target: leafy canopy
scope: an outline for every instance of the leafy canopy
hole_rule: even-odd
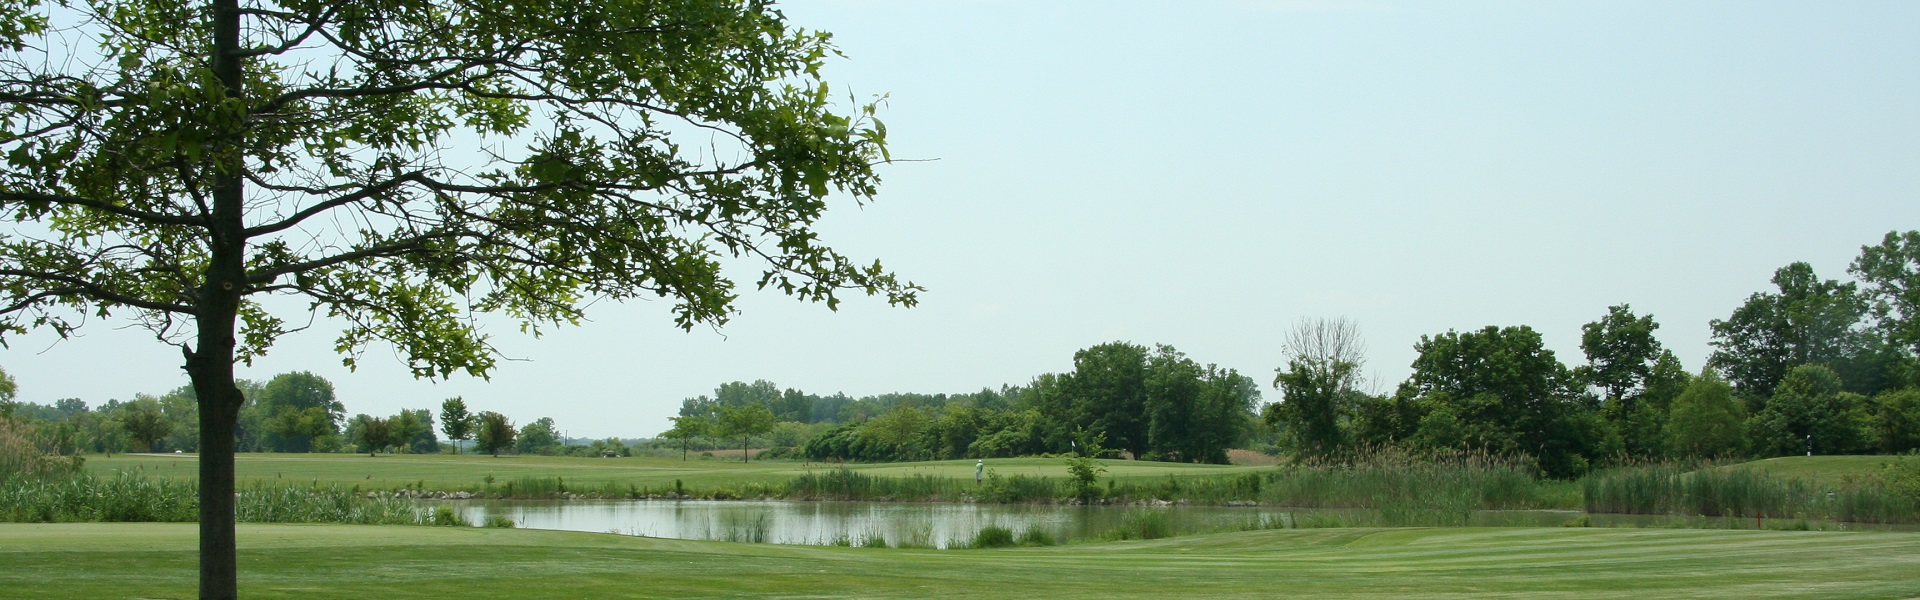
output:
[[[229,12],[179,0],[72,2],[0,1],[0,156],[0,214],[19,225],[0,234],[0,339],[40,328],[67,335],[91,318],[127,315],[183,349],[207,319],[239,317],[235,358],[249,362],[295,325],[279,313],[298,304],[261,302],[266,295],[295,296],[345,325],[335,343],[351,366],[371,341],[391,342],[418,376],[486,375],[497,359],[472,313],[502,313],[536,334],[543,325],[577,323],[593,301],[651,296],[669,299],[679,327],[721,323],[732,313],[736,291],[721,264],[736,257],[761,264],[757,285],[834,307],[837,291],[853,289],[911,306],[919,289],[872,263],[863,265],[822,245],[811,228],[836,190],[863,202],[877,191],[873,164],[886,160],[885,129],[869,104],[838,113],[818,69],[833,52],[828,34],[793,28],[765,2],[591,0],[572,2],[386,0],[249,2]],[[236,24],[236,61],[223,61],[215,46],[229,18]]]

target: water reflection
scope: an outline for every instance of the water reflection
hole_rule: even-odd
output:
[[[1585,516],[1596,527],[1776,527],[1799,524],[1777,520],[1759,524],[1751,519],[1602,514],[1586,515],[1577,511],[1479,511],[1466,515],[1384,514],[1380,511],[1352,509],[1297,509],[1258,507],[1135,507],[919,503],[655,500],[568,501],[453,501],[475,525],[492,515],[505,515],[523,528],[602,532],[665,538],[810,545],[876,545],[941,548],[967,545],[981,529],[995,525],[1021,535],[1032,529],[1060,542],[1105,538],[1149,510],[1163,513],[1171,535],[1270,528],[1440,525],[1556,527]],[[1917,529],[1912,525],[1899,527],[1813,523],[1814,529]]]

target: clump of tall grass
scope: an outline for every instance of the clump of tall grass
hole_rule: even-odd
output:
[[[1222,504],[1238,501],[1259,501],[1265,481],[1271,476],[1258,473],[1242,473],[1233,475],[1210,475],[1177,477],[1170,474],[1164,479],[1149,481],[1131,481],[1117,484],[1110,480],[1110,488],[1106,495],[1118,501],[1137,499],[1184,500],[1199,504]]]
[[[507,482],[500,494],[505,497],[520,498],[533,498],[557,496],[567,491],[564,480],[559,477],[545,477],[523,476],[511,481]]]
[[[901,549],[932,549],[937,547],[935,542],[933,529],[931,523],[923,523],[908,530],[904,536],[897,540],[895,547]]]
[[[724,534],[713,539],[734,542],[767,543],[772,541],[773,522],[771,514],[760,511],[730,511],[722,511],[719,516]]]
[[[483,522],[482,527],[489,528],[513,528],[517,525],[511,518],[501,514],[489,514]]]
[[[883,498],[906,501],[956,500],[973,486],[969,484],[963,485],[958,479],[917,474],[905,477],[877,477],[843,467],[823,471],[803,473],[787,483],[783,489],[768,488],[769,495],[809,499],[836,500],[874,500]]]
[[[989,473],[985,481],[980,487],[980,498],[989,502],[1004,503],[1015,503],[1045,501],[1052,501],[1075,495],[1075,491],[1069,486],[1063,486],[1061,482],[1049,478],[1017,474],[1007,477],[1000,476],[996,473]]]
[[[196,481],[144,477],[134,473],[125,472],[103,477],[81,474],[66,477],[14,481],[0,488],[0,521],[17,522],[193,522],[198,520],[198,489]],[[238,491],[235,507],[238,522],[281,523],[421,524],[433,522],[433,515],[422,507],[404,498],[389,496],[368,498],[353,490],[335,486],[313,487],[256,485]]]
[[[1019,535],[1018,544],[1024,546],[1053,546],[1058,544],[1056,538],[1048,531],[1037,525],[1031,525]]]
[[[979,530],[975,535],[969,547],[974,548],[997,548],[1010,547],[1017,544],[1015,536],[1011,529],[999,526],[987,526]]]
[[[0,520],[12,522],[192,522],[198,519],[197,485],[193,482],[168,479],[151,479],[124,472],[112,477],[99,477],[83,474],[52,478],[17,479],[0,488]]]
[[[1808,519],[1868,523],[1920,523],[1920,502],[1899,492],[1897,484],[1881,477],[1849,478],[1837,484],[1824,484],[1738,467],[1715,467],[1709,464],[1656,463],[1615,468],[1590,475],[1582,483],[1588,512]]]
[[[270,523],[334,523],[357,524],[434,524],[432,514],[405,498],[394,496],[368,497],[336,486],[305,488],[286,486],[255,486],[240,491],[236,498],[236,519],[241,522]]]
[[[1147,540],[1164,538],[1172,535],[1174,529],[1170,511],[1151,509],[1133,509],[1123,516],[1120,525],[1105,532],[1101,537],[1108,540]]]
[[[1526,460],[1474,453],[1433,456],[1417,456],[1390,450],[1368,453],[1340,462],[1298,463],[1280,467],[1268,475],[1258,495],[1263,503],[1304,508],[1364,508],[1381,510],[1388,521],[1410,524],[1462,524],[1473,510],[1513,510],[1574,507],[1578,503],[1577,490],[1569,484],[1540,479],[1535,466]]]

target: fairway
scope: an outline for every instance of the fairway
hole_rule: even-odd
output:
[[[777,461],[742,463],[735,461],[641,457],[609,458],[539,456],[439,455],[271,454],[242,453],[236,456],[237,482],[243,486],[251,483],[334,484],[372,489],[419,487],[429,490],[486,490],[485,477],[492,476],[497,486],[522,477],[562,477],[570,488],[581,489],[627,485],[658,490],[673,488],[676,480],[691,488],[784,482],[802,474],[841,468],[836,464]],[[86,470],[103,476],[119,472],[136,472],[150,477],[197,479],[197,456],[190,454],[88,456]],[[1272,467],[1235,466],[1107,460],[1105,477],[1124,479],[1164,478],[1169,475],[1213,475],[1265,471]],[[973,460],[906,463],[850,464],[846,468],[877,476],[905,477],[919,475],[971,480],[975,469]],[[1065,458],[987,459],[987,469],[1003,476],[1021,475],[1065,478]]]
[[[599,598],[604,597],[1138,598],[1403,597],[1728,598],[1886,598],[1920,596],[1920,533],[1593,529],[1334,529],[1260,531],[1159,540],[1000,550],[914,550],[784,546],[684,541],[551,531],[416,527],[241,524],[239,532],[241,594],[253,598],[371,597],[396,598],[499,597]],[[195,527],[190,524],[0,524],[0,598],[185,598],[194,595]]]

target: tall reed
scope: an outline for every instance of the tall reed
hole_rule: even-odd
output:
[[[68,477],[12,481],[0,488],[0,521],[15,522],[192,522],[198,520],[198,489],[195,481],[145,477],[135,473],[123,472],[113,476],[99,477],[83,474]],[[403,498],[388,496],[369,498],[355,491],[334,486],[316,487],[256,485],[241,489],[236,496],[236,517],[239,522],[290,523],[420,524],[431,522],[431,516],[424,508]]]
[[[1419,514],[1452,515],[1443,520],[1461,520],[1473,510],[1500,510],[1572,508],[1578,504],[1577,491],[1567,484],[1539,478],[1533,465],[1525,461],[1478,454],[1431,457],[1416,456],[1395,452],[1376,452],[1342,462],[1286,465],[1268,474],[1259,499],[1266,504],[1308,508],[1360,508],[1377,509],[1423,521],[1431,520]]]
[[[1706,464],[1657,463],[1616,468],[1590,475],[1582,482],[1586,510],[1594,512],[1806,519],[1872,523],[1920,523],[1920,502],[1899,492],[1881,478],[1848,479],[1836,484],[1823,484],[1739,467],[1716,467]]]
[[[905,477],[877,477],[847,468],[842,467],[823,471],[805,473],[787,482],[782,489],[772,490],[770,495],[804,499],[839,500],[872,500],[885,498],[906,501],[957,500],[976,486],[970,482],[963,483],[959,479],[916,474]]]

